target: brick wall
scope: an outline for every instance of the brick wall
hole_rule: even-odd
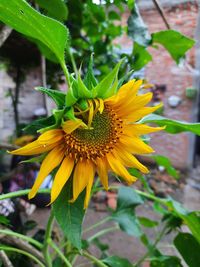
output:
[[[152,48],[148,48],[148,51],[153,55],[153,61],[149,63],[145,69],[145,78],[151,83],[158,85],[166,85],[166,91],[163,96],[164,108],[164,113],[163,115],[173,119],[180,120],[191,121],[193,116],[192,115],[193,105],[195,104],[193,100],[189,100],[185,95],[185,89],[192,86],[194,81],[194,74],[185,67],[181,68],[177,66],[168,53],[164,48],[160,47],[158,49]],[[186,133],[175,135],[164,133],[157,133],[152,135],[151,145],[155,148],[157,154],[161,154],[167,156],[172,159],[174,165],[182,169],[187,168],[191,165],[191,158],[189,158],[189,150],[191,149],[190,142],[190,134]],[[188,36],[194,38],[195,32],[198,9],[196,4],[189,3],[185,3],[170,7],[166,7],[165,10],[167,19],[172,29],[179,31]],[[166,27],[157,10],[153,9],[143,9],[141,12],[143,19],[148,26],[151,33],[162,30],[166,30]],[[181,104],[175,108],[171,108],[168,103],[168,98],[173,95],[177,96],[181,98]],[[124,49],[132,48],[132,40],[124,36],[118,40]],[[187,61],[194,67],[195,50],[193,49],[187,53]],[[125,24],[130,13],[126,13],[122,19],[122,23]]]

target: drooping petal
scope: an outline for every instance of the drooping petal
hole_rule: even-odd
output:
[[[13,151],[11,151],[8,153],[15,155],[22,155],[26,156],[40,154],[48,151],[52,149],[57,146],[60,142],[54,143],[49,145],[47,144],[40,144],[37,139],[36,141],[30,143],[21,148],[17,149]]]
[[[73,170],[74,164],[74,160],[68,156],[66,157],[65,157],[58,171],[57,172],[55,177],[53,183],[51,191],[51,203],[54,202],[60,193],[65,184],[68,180]]]
[[[64,156],[65,149],[62,147],[55,147],[52,151],[48,153],[48,154],[43,161],[41,165],[39,173],[33,186],[31,190],[28,195],[29,199],[33,198],[36,194],[41,185],[46,177],[50,174],[50,172],[60,164]]]
[[[97,164],[97,172],[99,176],[101,182],[105,189],[108,190],[108,164],[106,160],[107,159],[102,159],[100,158],[96,160]]]
[[[65,121],[62,125],[63,130],[68,134],[72,133],[75,130],[80,127],[85,127],[83,128],[87,127],[83,121],[79,119],[75,119],[77,120],[69,120]]]
[[[139,138],[134,136],[130,137],[126,135],[122,135],[120,139],[120,141],[121,145],[117,146],[123,148],[130,152],[134,154],[144,154],[153,153],[154,151],[151,147],[146,144],[140,139]]]
[[[137,178],[129,174],[129,173],[122,163],[121,162],[119,158],[115,156],[113,156],[110,152],[107,156],[108,164],[109,162],[110,167],[113,171],[115,173],[123,178],[130,184],[136,181],[137,179]]]
[[[94,172],[93,175],[92,173],[90,177],[89,175],[88,182],[88,183],[86,187],[86,193],[84,203],[84,208],[85,210],[88,206],[90,199],[91,191],[94,179]]]
[[[48,144],[48,145],[59,141],[64,137],[64,133],[62,129],[52,129],[54,130],[50,130],[45,132],[39,136],[38,141],[39,143],[44,144]]]
[[[92,162],[85,160],[81,160],[83,161],[78,161],[76,166],[75,167],[73,178],[73,196],[72,200],[69,201],[74,202],[82,191],[84,190],[87,185],[89,181],[89,178],[93,176],[94,178],[94,166]]]
[[[151,133],[163,130],[164,128],[165,130],[165,126],[163,127],[153,127],[143,124],[129,124],[125,127],[124,128],[124,133],[130,136],[138,136]]]
[[[115,157],[119,156],[124,165],[126,165],[128,167],[133,167],[138,169],[142,172],[145,173],[149,173],[149,170],[133,156],[133,155],[126,151],[125,150],[115,149],[115,151],[113,151],[113,153],[115,156]]]

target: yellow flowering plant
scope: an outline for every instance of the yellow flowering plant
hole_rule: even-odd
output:
[[[66,266],[71,267],[86,266],[90,265],[104,267],[127,267],[140,266],[148,259],[151,267],[160,266],[172,266],[181,267],[182,263],[179,257],[168,255],[159,249],[157,244],[166,234],[173,231],[176,235],[173,241],[174,245],[188,265],[194,267],[191,263],[186,251],[189,241],[192,250],[198,251],[200,244],[200,233],[199,212],[190,212],[183,208],[180,203],[170,197],[164,198],[157,197],[149,186],[147,176],[149,170],[138,156],[147,154],[159,164],[165,167],[167,172],[173,177],[178,178],[178,174],[166,157],[156,155],[151,156],[154,151],[144,136],[162,130],[172,134],[187,131],[200,135],[200,123],[187,123],[168,119],[153,113],[163,105],[151,106],[152,92],[146,92],[148,85],[141,79],[130,79],[131,73],[119,75],[120,71],[127,63],[121,60],[113,67],[111,71],[98,80],[94,73],[92,55],[90,58],[88,67],[83,66],[85,71],[77,70],[76,63],[70,49],[68,29],[61,23],[54,19],[43,15],[23,0],[12,0],[8,3],[4,0],[0,0],[0,20],[33,41],[46,58],[60,64],[66,79],[67,88],[66,92],[38,86],[36,89],[50,97],[57,106],[50,117],[41,119],[29,125],[27,129],[37,128],[38,138],[33,141],[33,136],[29,135],[17,139],[15,143],[21,147],[8,153],[13,155],[36,156],[28,161],[41,163],[40,169],[34,184],[33,188],[0,195],[0,201],[9,198],[27,195],[29,199],[34,198],[37,193],[50,194],[50,202],[51,210],[42,243],[34,237],[27,236],[5,228],[0,227],[0,234],[17,238],[23,243],[23,249],[15,245],[1,243],[0,252],[11,252],[24,255],[39,266],[44,267]],[[134,28],[146,31],[134,1],[128,1],[131,8],[131,16],[129,22],[129,29],[135,42],[133,51],[135,65],[135,69],[142,67],[149,61],[149,55],[145,47],[155,42],[163,44],[177,63],[193,45],[194,41],[173,30],[159,32],[152,35],[142,34]],[[147,252],[135,262],[115,255],[111,255],[107,245],[101,243],[100,237],[119,230],[137,238],[145,247]],[[107,211],[107,216],[84,229],[84,241],[82,237],[82,224],[92,196],[102,190],[113,190],[117,192],[116,207]],[[160,214],[162,218],[162,223],[137,215],[136,206],[144,206]],[[66,17],[67,6],[63,1],[59,1],[59,11],[54,18]],[[39,189],[48,175],[52,175],[52,184],[51,189]],[[149,237],[144,228],[154,228],[158,233],[153,241]],[[69,73],[65,60],[65,52],[70,56],[73,72]],[[57,240],[52,233],[55,218],[60,228]],[[101,257],[97,257],[90,252],[91,245],[95,245],[101,251]],[[42,1],[36,1],[41,9],[54,10],[46,8],[54,2],[45,5]],[[98,9],[90,1],[86,1],[85,6],[94,8],[94,14],[98,13]],[[183,224],[187,225],[191,233],[181,233],[180,228]],[[142,190],[138,190],[132,185],[138,179],[142,185]],[[165,44],[166,40],[173,40],[174,47]],[[120,183],[113,185],[113,177],[117,178]],[[195,261],[200,263],[198,255],[194,254]],[[107,228],[105,223],[109,223],[113,226]],[[87,258],[89,262],[82,261],[83,257]],[[98,231],[99,226],[105,227]],[[136,56],[140,55],[139,62]],[[181,47],[176,46],[176,41]],[[0,265],[2,258],[0,253]],[[91,234],[92,229],[95,233]]]

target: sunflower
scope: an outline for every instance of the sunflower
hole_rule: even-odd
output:
[[[64,186],[70,177],[73,176],[73,196],[70,202],[74,202],[82,191],[86,188],[84,207],[88,206],[95,173],[97,173],[104,188],[108,191],[108,172],[111,171],[122,178],[129,184],[135,182],[136,178],[129,173],[126,167],[132,167],[137,169],[144,173],[148,173],[148,169],[133,155],[141,154],[145,154],[154,152],[152,148],[141,140],[141,135],[152,133],[164,129],[159,127],[155,128],[142,124],[136,122],[146,115],[153,112],[161,106],[151,107],[146,107],[152,97],[152,93],[146,93],[138,96],[138,91],[142,84],[141,80],[132,80],[122,86],[116,94],[105,99],[97,98],[87,100],[87,108],[83,110],[75,103],[73,107],[76,119],[63,121],[58,129],[54,129],[48,130],[39,136],[39,138],[31,143],[9,153],[20,155],[33,155],[48,152],[43,161],[37,178],[29,194],[30,199],[34,197],[47,175],[58,167],[51,190],[51,203],[55,201]]]

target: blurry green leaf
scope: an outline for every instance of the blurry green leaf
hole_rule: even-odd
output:
[[[47,0],[49,1],[43,0],[36,0],[36,1],[40,7],[45,9],[47,12],[46,16],[47,14],[50,17],[54,18],[61,21],[65,21],[67,18],[68,14],[68,10],[66,5],[64,1],[65,0]]]
[[[178,257],[172,256],[159,256],[161,257],[153,258],[150,262],[150,267],[182,267],[181,261]]]
[[[150,220],[149,218],[143,217],[138,217],[139,223],[144,226],[148,228],[152,228],[158,225],[158,222],[156,221]]]
[[[116,12],[112,10],[112,12],[111,10],[108,14],[108,18],[111,20],[121,20],[121,16]]]
[[[186,52],[191,48],[192,48],[195,43],[195,41],[194,40],[189,38],[174,30],[165,30],[167,31],[163,31],[157,32],[152,34],[152,38],[153,44],[156,43],[158,43],[164,46],[165,48],[170,54],[177,64],[179,63],[180,59],[184,57]]]
[[[61,193],[56,200],[53,205],[53,210],[55,217],[65,236],[72,244],[72,245],[80,250],[81,248],[81,241],[82,225],[85,213],[85,211],[83,207],[84,203],[85,192],[82,192],[74,203],[70,203],[69,200],[73,197],[71,196],[72,188],[72,182],[71,180],[67,182]]]
[[[125,232],[129,235],[138,237],[142,235],[142,234],[138,220],[134,214],[132,209],[130,208],[128,209],[122,210],[114,212],[112,215],[112,219],[118,223],[121,230]]]
[[[168,174],[174,177],[175,178],[179,178],[179,175],[175,168],[172,165],[170,159],[164,156],[160,155],[154,155],[150,157],[152,158],[156,161],[157,165],[159,165],[165,167],[166,170]]]
[[[133,266],[127,259],[118,257],[119,256],[111,256],[107,258],[102,261],[110,267],[131,267]]]
[[[31,7],[26,1],[20,0],[12,0],[8,2],[7,0],[0,0],[0,20],[6,24],[13,28],[17,31],[25,35],[38,40],[50,49],[56,56],[61,63],[64,64],[64,53],[68,36],[68,32],[65,26],[51,18],[45,16],[41,14]]]
[[[117,202],[117,211],[123,210],[129,208],[134,208],[138,205],[142,204],[144,202],[142,198],[141,198],[139,194],[137,194],[135,190],[129,187],[127,187],[123,186],[119,188]]]
[[[135,0],[128,0],[128,4],[127,2],[129,10],[132,10],[134,8]]]
[[[200,266],[200,245],[193,236],[189,233],[179,233],[174,240],[174,244],[181,255],[189,267],[195,267]]]
[[[44,152],[43,154],[42,154],[39,156],[31,158],[30,159],[21,161],[20,163],[38,163],[42,162],[46,155]]]
[[[50,97],[51,97],[58,107],[59,108],[63,108],[65,105],[65,100],[66,94],[65,94],[62,92],[58,90],[54,90],[42,87],[36,87],[35,89],[38,91],[42,92],[46,94]]]
[[[108,244],[105,244],[101,242],[98,238],[96,238],[91,242],[95,244],[97,248],[99,248],[102,252],[108,250],[109,248]]]
[[[136,4],[135,4],[131,12],[131,14],[128,20],[128,35],[136,42],[140,45],[145,47],[149,45],[151,40],[151,37],[148,31],[148,29],[143,20],[139,12],[139,10]]]
[[[133,54],[132,54],[134,58],[133,59],[133,63],[131,65],[134,70],[139,70],[143,68],[148,62],[152,60],[152,57],[146,49],[145,47],[138,44],[136,43],[138,42],[134,42],[134,47]]]
[[[55,119],[53,115],[52,116],[45,118],[43,118],[35,120],[24,128],[23,131],[26,133],[31,134],[35,134],[37,131],[46,126],[47,127],[54,124],[55,123]]]
[[[140,123],[145,123],[149,122],[155,123],[160,126],[166,126],[165,131],[172,134],[175,134],[187,131],[191,132],[197,135],[200,135],[200,123],[190,123],[179,121],[174,120],[166,118],[165,117],[154,114],[150,114],[152,115],[145,116],[141,121],[140,119]]]
[[[84,83],[89,90],[93,90],[91,89],[97,85],[97,81],[94,75],[93,68],[93,55],[91,55],[88,67],[87,72],[84,79]]]
[[[10,225],[10,220],[6,217],[5,216],[0,214],[0,224],[7,225],[7,226]]]

